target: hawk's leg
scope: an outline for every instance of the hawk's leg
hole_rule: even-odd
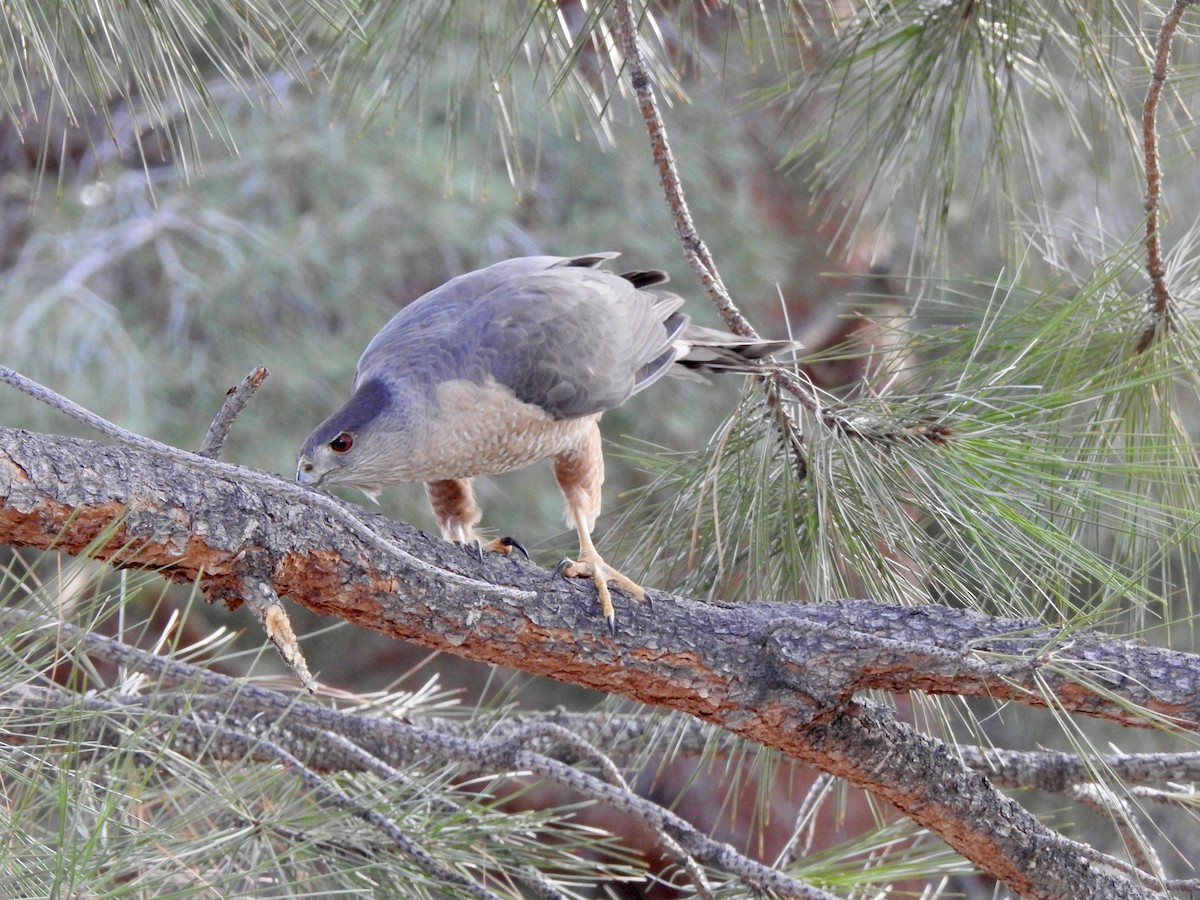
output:
[[[566,502],[568,522],[577,529],[580,545],[579,560],[567,560],[559,563],[558,572],[571,577],[591,577],[596,585],[602,612],[610,632],[615,635],[615,615],[609,585],[614,582],[640,600],[645,599],[645,591],[641,586],[606,564],[595,548],[590,536],[601,507],[601,488],[604,478],[604,465],[597,415],[577,447],[556,455],[553,460],[554,474]]]
[[[482,544],[475,531],[475,527],[481,519],[481,511],[475,501],[470,479],[449,479],[426,483],[426,489],[429,502],[443,539],[449,541],[474,546],[481,551],[508,553],[515,547],[528,557],[520,542],[504,536]]]

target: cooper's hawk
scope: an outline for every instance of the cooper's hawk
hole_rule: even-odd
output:
[[[590,535],[600,510],[604,467],[598,423],[602,414],[656,381],[676,363],[694,368],[747,370],[764,356],[796,346],[788,342],[747,341],[689,324],[681,297],[653,287],[667,281],[665,273],[647,270],[619,275],[595,268],[618,253],[604,253],[571,258],[540,256],[511,259],[457,277],[406,306],[372,339],[358,362],[351,399],[312,432],[300,453],[296,480],[305,485],[354,485],[373,500],[384,487],[422,481],[444,540],[479,543],[474,530],[482,515],[472,496],[471,477],[506,472],[549,457],[566,503],[567,520],[579,533],[580,557],[559,567],[565,574],[593,578],[610,632],[616,627],[609,582],[643,599],[644,589],[604,563]],[[500,538],[486,547],[506,552],[513,541]]]

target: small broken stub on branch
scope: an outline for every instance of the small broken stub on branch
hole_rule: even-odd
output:
[[[289,619],[280,599],[273,589],[263,581],[249,582],[250,589],[245,599],[248,605],[262,624],[270,640],[286,663],[310,694],[315,694],[319,686],[311,674]]]

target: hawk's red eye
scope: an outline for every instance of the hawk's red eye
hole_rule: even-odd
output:
[[[328,445],[335,453],[344,453],[350,450],[353,445],[353,438],[349,433],[343,432],[335,437]]]

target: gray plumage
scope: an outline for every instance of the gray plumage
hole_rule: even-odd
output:
[[[402,309],[372,340],[359,359],[351,399],[310,434],[298,460],[297,480],[304,484],[351,485],[374,498],[383,487],[406,482],[423,481],[443,539],[481,545],[475,527],[482,518],[469,479],[550,459],[580,544],[579,559],[559,564],[562,574],[592,578],[610,635],[617,633],[610,583],[644,599],[645,589],[606,564],[590,537],[600,511],[604,464],[598,420],[602,414],[658,380],[677,362],[694,369],[754,369],[760,357],[796,347],[790,342],[747,341],[690,325],[681,297],[656,287],[666,281],[666,274],[652,269],[617,275],[596,268],[617,254],[604,253],[572,258],[541,256],[511,259],[453,279]],[[488,542],[487,549],[506,553],[518,543],[504,537]]]
[[[403,308],[371,341],[359,361],[354,388],[378,378],[387,385],[403,378],[407,387],[460,379],[481,385],[489,377],[511,390],[521,401],[538,406],[557,420],[584,416],[614,408],[659,377],[672,360],[671,340],[687,323],[687,317],[675,313],[685,301],[673,294],[640,290],[623,278],[592,268],[613,254],[575,258],[531,257],[513,259],[455,278]]]

